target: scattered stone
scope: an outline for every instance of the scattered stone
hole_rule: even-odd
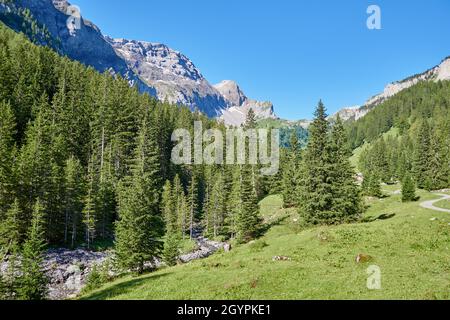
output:
[[[291,261],[291,258],[284,256],[274,256],[272,259],[272,261]]]
[[[435,221],[439,220],[435,217],[433,218],[431,218],[430,221]]]
[[[356,263],[363,263],[368,262],[373,260],[373,257],[369,256],[371,255],[362,254],[358,254],[356,258]]]
[[[48,295],[48,300],[61,300],[75,297],[79,294],[86,283],[89,274],[94,266],[100,266],[113,256],[113,252],[95,252],[82,249],[70,250],[62,248],[58,249],[51,249],[46,252],[44,256],[43,268],[49,280]],[[194,230],[193,238],[197,243],[198,249],[190,253],[181,256],[177,259],[184,263],[194,260],[205,258],[222,249],[227,252],[231,249],[231,245],[227,243],[212,241],[201,236],[201,228],[199,227]],[[145,270],[156,270],[165,264],[159,259],[156,258],[144,264]],[[0,262],[0,272],[6,271],[8,267],[8,261]],[[108,275],[112,277],[117,275],[117,270],[108,270]]]
[[[328,241],[329,239],[327,234],[323,232],[319,232],[317,236],[319,240],[319,241],[324,242]]]

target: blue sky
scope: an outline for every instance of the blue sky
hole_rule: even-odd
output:
[[[345,106],[362,104],[371,96],[383,90],[385,84],[426,70],[450,55],[450,0],[415,1],[411,0],[342,0],[316,0],[312,1],[294,0],[229,0],[223,1],[201,0],[184,1],[180,0],[163,1],[135,0],[71,0],[73,4],[80,6],[82,15],[99,26],[104,34],[117,37],[163,43],[187,55],[212,84],[225,79],[235,80],[250,98],[273,101],[278,116],[289,119],[310,118],[318,100],[322,98],[330,114]],[[374,3],[381,8],[382,30],[370,30],[366,27],[367,7]]]

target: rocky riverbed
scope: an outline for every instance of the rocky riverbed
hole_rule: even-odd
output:
[[[86,283],[89,274],[95,265],[100,266],[104,264],[108,259],[113,257],[113,251],[95,252],[84,249],[69,250],[61,248],[62,249],[50,249],[46,252],[43,266],[50,281],[49,288],[48,299],[53,300],[59,300],[73,298],[79,294]],[[202,236],[200,231],[196,230],[193,235],[198,247],[192,252],[184,254],[179,257],[179,261],[183,263],[208,257],[220,249],[229,251],[230,247],[227,243],[212,241]],[[153,259],[155,260],[146,264],[147,269],[161,268],[164,264],[160,259]],[[7,262],[0,263],[0,270],[2,273],[6,271],[8,266]],[[110,275],[115,276],[115,271],[110,269]]]

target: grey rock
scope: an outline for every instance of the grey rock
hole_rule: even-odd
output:
[[[141,92],[146,92],[160,100],[188,106],[193,110],[197,109],[210,117],[222,117],[225,122],[234,125],[240,125],[243,121],[248,110],[252,107],[260,118],[267,117],[274,117],[272,104],[266,102],[262,103],[248,99],[234,82],[228,81],[214,87],[207,81],[191,60],[181,53],[168,47],[164,44],[122,39],[113,39],[103,35],[98,27],[81,16],[79,28],[68,27],[67,22],[70,3],[65,0],[18,0],[10,4],[0,4],[0,21],[2,12],[9,12],[22,8],[28,8],[39,23],[46,26],[54,40],[53,48],[61,54],[92,67],[101,72],[109,72],[114,75],[120,75],[129,81],[130,85],[136,85]],[[3,19],[7,24],[9,19]]]

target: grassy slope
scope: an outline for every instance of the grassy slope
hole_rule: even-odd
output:
[[[366,143],[361,146],[357,148],[353,151],[352,157],[350,157],[350,161],[353,167],[358,171],[359,171],[358,167],[359,161],[359,159],[363,151],[364,151],[372,145],[370,143]],[[393,128],[387,132],[383,134],[383,137],[386,138],[392,136],[398,136],[399,132],[398,128]]]
[[[446,199],[443,200],[438,202],[434,204],[437,207],[445,209],[449,209],[450,211],[450,200]]]
[[[129,276],[119,279],[84,297],[88,299],[450,299],[450,215],[420,208],[418,203],[401,204],[399,194],[380,200],[370,200],[370,207],[366,215],[370,220],[384,214],[396,214],[392,218],[357,224],[315,228],[303,230],[296,226],[297,215],[293,209],[287,211],[280,208],[281,200],[273,196],[266,199],[261,203],[261,211],[267,221],[274,223],[282,217],[287,219],[271,227],[263,238],[253,243],[234,248],[230,253],[219,253],[207,259],[166,269],[136,278]],[[377,264],[382,270],[382,290],[372,291],[366,288],[366,269],[371,264]],[[360,253],[369,254],[374,259],[371,263],[357,264],[354,258]],[[291,261],[271,261],[276,254],[291,257]],[[427,192],[420,192],[421,201],[437,197]],[[389,186],[388,194],[398,187]],[[434,216],[439,220],[431,221]]]

